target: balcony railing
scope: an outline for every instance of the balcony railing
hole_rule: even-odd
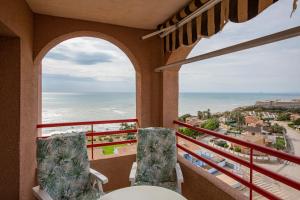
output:
[[[94,144],[94,137],[97,136],[115,135],[120,134],[132,133],[136,133],[137,129],[124,130],[120,130],[104,131],[98,132],[94,131],[94,125],[106,124],[110,124],[131,123],[136,123],[137,128],[138,126],[138,120],[136,119],[121,119],[119,120],[110,120],[96,121],[76,122],[57,123],[39,124],[37,126],[38,129],[51,128],[57,127],[76,126],[86,126],[86,125],[90,126],[90,130],[88,130],[86,135],[87,137],[91,137],[91,144],[87,144],[87,148],[91,148],[91,155],[92,161],[94,158],[94,148],[96,147],[100,147],[113,145],[124,144],[130,144],[138,142],[135,139],[122,141],[113,142],[109,142]],[[44,138],[49,136],[41,136],[41,138]]]
[[[227,136],[216,132],[194,127],[188,124],[175,120],[174,124],[191,129],[195,131],[223,139],[250,149],[249,161],[236,156],[235,155],[221,150],[215,147],[187,136],[177,131],[175,135],[194,144],[202,147],[222,156],[246,167],[249,168],[250,175],[250,180],[247,180],[232,172],[220,166],[208,159],[199,155],[187,148],[177,143],[177,147],[183,151],[200,160],[230,177],[249,188],[250,192],[249,196],[252,200],[252,191],[254,191],[269,199],[280,199],[280,198],[253,183],[253,172],[255,171],[274,179],[295,189],[300,191],[300,183],[296,181],[269,170],[258,165],[253,162],[253,151],[257,151],[288,161],[298,164],[300,164],[300,157],[295,156],[263,146],[251,143],[232,137]],[[131,133],[136,133],[138,129],[104,131],[98,132],[93,130],[95,125],[106,124],[135,123],[138,128],[138,119],[122,119],[120,120],[107,120],[99,121],[77,122],[42,124],[38,124],[37,127],[39,129],[72,126],[90,126],[90,130],[88,130],[86,136],[91,138],[91,144],[87,144],[87,148],[91,148],[91,158],[94,159],[94,147],[100,147],[121,144],[136,143],[137,139],[123,141],[99,143],[95,144],[94,139],[95,136],[101,136],[122,134]]]
[[[280,199],[280,198],[253,183],[253,172],[255,171],[267,176],[271,178],[287,185],[297,190],[300,190],[300,183],[287,177],[274,172],[267,169],[259,166],[253,162],[253,150],[257,151],[288,161],[298,164],[300,164],[300,157],[291,155],[286,153],[262,146],[251,143],[232,137],[227,136],[216,132],[200,128],[197,128],[185,123],[175,120],[174,124],[188,128],[198,132],[213,136],[219,138],[241,145],[250,149],[249,161],[240,158],[230,153],[225,152],[218,149],[212,146],[194,139],[183,134],[178,131],[176,132],[177,136],[211,151],[222,156],[238,163],[250,169],[250,179],[249,181],[226,169],[218,165],[207,158],[203,157],[181,145],[177,141],[177,147],[183,151],[200,160],[204,162],[223,173],[249,188],[250,192],[249,196],[251,200],[252,200],[252,190],[260,194],[269,199]]]

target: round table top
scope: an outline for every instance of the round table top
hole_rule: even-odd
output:
[[[171,190],[160,187],[154,186],[131,186],[133,187],[128,187],[116,190],[106,194],[99,199],[101,200],[187,200],[186,198],[179,194]]]

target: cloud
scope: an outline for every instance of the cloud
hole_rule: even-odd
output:
[[[61,60],[66,61],[68,61],[75,64],[84,65],[92,65],[100,63],[111,62],[112,62],[115,57],[115,56],[105,52],[94,52],[76,51],[72,50],[71,52],[69,48],[60,47],[60,48],[50,51],[46,56],[46,58],[61,61]]]
[[[71,58],[68,56],[63,54],[63,53],[51,51],[46,55],[46,59],[47,58],[55,60],[65,60]]]
[[[268,45],[218,57],[211,59],[186,65],[181,68],[179,76],[180,83],[180,91],[187,92],[295,92],[300,92],[300,77],[299,79],[300,70],[299,66],[300,60],[300,38],[298,37]],[[135,73],[134,68],[129,59],[123,51],[109,42],[95,38],[87,37],[81,37],[65,41],[55,47],[47,54],[43,60],[43,77],[45,81],[45,88],[49,91],[61,90],[84,91],[111,91],[134,91],[135,85]],[[221,32],[207,39],[202,39],[194,48],[188,57],[194,56],[232,45],[299,25],[300,19],[300,9],[296,10],[292,18],[289,17],[292,4],[285,1],[279,1],[258,16],[247,22],[238,24],[232,23],[228,23]]]
[[[134,91],[135,85],[135,72],[132,64],[124,52],[109,42],[95,38],[83,37],[68,40],[61,43],[48,52],[48,53],[43,60],[42,66],[43,78],[43,90],[48,91],[70,91],[74,92],[87,91],[109,91],[109,87],[113,91]]]
[[[51,80],[52,81],[56,81],[60,82],[61,81],[78,82],[82,82],[86,81],[90,82],[94,82],[95,80],[91,78],[87,77],[76,77],[68,75],[52,74],[45,74],[43,77],[43,79]]]
[[[299,76],[300,72],[299,64],[300,60],[300,38],[298,37],[271,44],[210,59],[185,65],[180,69],[180,91],[191,92],[286,92],[300,92],[300,80]],[[291,3],[283,1],[279,1],[258,16],[247,22],[238,24],[232,23],[228,23],[221,32],[207,39],[202,39],[194,48],[188,57],[191,57],[205,53],[232,45],[289,28],[299,26],[300,18],[300,10],[297,10],[292,18],[289,17],[291,9]]]
[[[135,74],[133,66],[130,62],[115,61],[108,63],[104,63],[86,66],[87,65],[82,65],[70,63],[67,61],[46,60],[43,64],[43,74],[61,75],[65,75],[80,78],[89,78],[100,81],[109,81],[111,82],[131,79],[135,79]]]
[[[42,84],[43,92],[135,92],[135,83],[134,79],[123,80],[111,82],[109,81],[100,81],[90,78],[75,77],[66,75],[59,75],[45,74],[42,80]]]
[[[96,52],[98,53],[92,53],[80,52],[76,52],[78,53],[74,55],[76,56],[72,58],[72,62],[77,63],[75,64],[86,65],[91,65],[99,63],[109,62],[113,62],[112,61],[114,57],[113,56],[106,53]]]

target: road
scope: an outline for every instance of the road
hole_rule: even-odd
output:
[[[279,196],[284,199],[291,199],[291,200],[299,198],[300,194],[300,191],[298,191],[283,184],[276,182],[278,181],[270,180],[266,181],[267,177],[260,175],[259,175],[254,178],[255,182],[261,183],[261,185],[259,184],[261,187]],[[258,164],[261,166],[276,172],[277,173],[286,177],[288,177],[299,182],[300,182],[300,166],[296,164],[288,162],[283,163],[285,164]],[[277,123],[280,125],[285,127],[287,131],[286,133],[286,137],[290,144],[291,148],[291,153],[297,156],[300,156],[300,132],[293,129],[289,127],[287,122],[282,122],[276,121],[272,123]]]
[[[286,128],[287,132],[286,135],[288,139],[290,141],[292,152],[290,152],[297,156],[300,156],[300,132],[293,129],[289,127],[288,128],[288,124],[287,122],[283,122],[277,121],[273,123],[277,123],[282,126]]]

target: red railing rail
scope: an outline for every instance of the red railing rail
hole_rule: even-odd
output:
[[[57,127],[70,126],[74,126],[91,125],[106,124],[123,123],[134,122],[138,123],[138,120],[136,119],[120,119],[118,120],[109,120],[95,121],[91,121],[73,122],[55,123],[42,124],[38,124],[37,127],[38,128],[46,128]]]
[[[138,120],[136,119],[121,119],[117,120],[112,120],[92,121],[73,122],[55,123],[39,124],[36,126],[38,129],[51,128],[56,127],[77,126],[85,126],[90,124],[91,128],[86,134],[87,137],[91,137],[91,144],[87,145],[87,148],[91,148],[91,158],[94,159],[94,147],[98,147],[114,145],[123,144],[136,143],[136,140],[129,140],[114,142],[110,142],[94,144],[94,136],[98,136],[113,135],[129,133],[136,133],[137,129],[122,130],[118,130],[106,131],[98,132],[94,131],[94,125],[106,124],[110,124],[131,123],[136,123],[136,127],[139,127]],[[37,137],[40,138],[45,138],[49,136],[40,136],[42,137]]]
[[[230,153],[225,152],[218,149],[214,147],[194,139],[183,134],[178,131],[176,133],[177,136],[209,150],[224,157],[236,162],[250,169],[250,180],[248,181],[233,173],[227,170],[213,162],[191,151],[185,147],[177,143],[177,147],[182,150],[186,152],[196,158],[204,162],[227,175],[236,180],[250,189],[249,197],[252,199],[252,190],[260,194],[269,199],[281,199],[273,194],[259,187],[253,183],[253,171],[255,171],[272,178],[289,186],[298,190],[300,190],[300,183],[296,181],[264,168],[257,165],[253,163],[253,150],[259,151],[275,157],[295,163],[300,165],[300,157],[292,155],[266,147],[252,143],[247,142],[233,137],[228,136],[212,131],[206,129],[193,127],[193,126],[186,123],[181,122],[177,120],[174,120],[174,124],[181,126],[203,133],[235,143],[250,148],[250,161],[244,160]]]

